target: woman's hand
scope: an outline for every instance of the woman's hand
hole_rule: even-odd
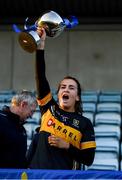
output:
[[[65,141],[61,138],[54,135],[50,135],[48,138],[48,143],[52,146],[53,146],[64,149],[68,149],[70,145],[69,143]]]
[[[45,45],[46,35],[45,29],[41,27],[37,27],[37,32],[41,40],[39,45],[38,45],[37,49],[44,49]]]

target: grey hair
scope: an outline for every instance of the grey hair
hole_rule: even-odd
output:
[[[23,101],[27,102],[29,105],[35,104],[37,107],[37,100],[35,95],[33,95],[35,94],[31,92],[26,90],[21,91],[23,92],[18,93],[15,95],[13,97],[11,101],[11,106],[17,106]]]

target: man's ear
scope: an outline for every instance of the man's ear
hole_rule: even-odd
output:
[[[25,101],[22,101],[21,103],[21,107],[25,107],[29,104]]]

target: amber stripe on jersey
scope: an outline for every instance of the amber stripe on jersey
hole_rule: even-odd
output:
[[[52,94],[51,93],[47,94],[43,99],[37,99],[38,104],[39,106],[43,106],[47,104],[51,99],[52,98]]]
[[[81,149],[95,148],[96,148],[96,142],[94,141],[91,141],[87,142],[82,142],[81,145]]]

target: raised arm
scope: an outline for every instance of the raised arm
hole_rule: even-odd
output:
[[[44,97],[50,94],[50,88],[46,77],[45,70],[46,72],[45,67],[44,51],[45,44],[46,34],[44,29],[42,28],[43,29],[38,28],[37,31],[41,38],[41,42],[39,47],[38,48],[36,52],[36,56],[35,69],[36,74],[35,75],[37,89],[37,93],[38,99],[42,100]]]

